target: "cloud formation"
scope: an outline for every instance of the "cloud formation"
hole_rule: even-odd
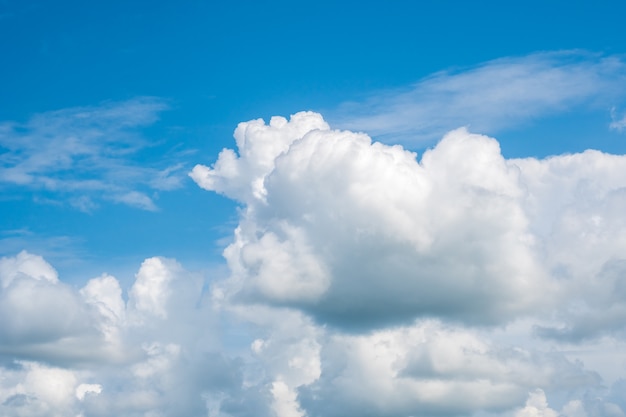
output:
[[[438,415],[466,415],[479,410],[497,413],[509,412],[512,405],[522,403],[527,394],[535,388],[570,390],[593,387],[599,383],[598,376],[557,355],[493,345],[471,331],[449,327],[433,321],[426,321],[409,326],[378,331],[365,335],[334,335],[322,349],[323,370],[319,379],[301,390],[301,401],[309,416],[337,416],[348,415],[381,416]],[[569,378],[565,381],[560,380],[565,374]]]
[[[234,274],[232,283],[241,297],[306,310],[323,322],[345,327],[369,327],[431,316],[444,317],[460,322],[480,324],[505,322],[518,314],[539,308],[542,296],[551,293],[543,278],[544,272],[534,257],[533,237],[527,231],[528,221],[519,203],[524,193],[518,181],[519,170],[506,164],[495,140],[458,130],[450,133],[418,163],[414,154],[401,148],[374,143],[365,135],[328,129],[316,113],[300,113],[290,120],[273,118],[269,126],[262,126],[258,120],[238,127],[241,158],[233,158],[233,151],[224,151],[213,169],[201,166],[195,167],[191,175],[202,187],[219,191],[239,199],[245,206],[235,240],[224,252]],[[262,146],[277,131],[280,138],[288,131],[291,139],[290,147]],[[255,163],[257,153],[271,162]],[[247,188],[241,179],[248,174]]]
[[[222,409],[240,410],[238,415],[254,415],[241,410],[258,410],[265,415],[260,393],[245,393],[241,360],[220,353],[216,327],[216,315],[203,297],[203,282],[200,276],[187,272],[175,261],[163,258],[147,258],[137,272],[135,282],[128,292],[127,302],[117,279],[106,274],[88,281],[82,289],[77,290],[60,281],[55,270],[41,257],[22,251],[17,256],[0,258],[0,315],[3,319],[0,324],[0,413],[4,416],[111,416],[116,415],[139,416],[182,416],[206,414],[209,400],[218,397]]]
[[[224,150],[213,166],[196,165],[190,176],[202,187],[240,202],[239,221],[224,255],[231,273],[222,280],[189,271],[173,258],[145,258],[128,289],[107,272],[78,286],[70,286],[44,258],[26,251],[0,259],[0,318],[0,355],[0,414],[8,416],[127,416],[304,417],[357,415],[382,417],[419,415],[462,416],[550,417],[619,416],[626,412],[624,389],[626,351],[624,282],[626,258],[626,157],[594,151],[545,158],[505,159],[495,139],[460,129],[449,132],[436,146],[419,156],[400,147],[375,142],[363,134],[331,129],[319,114],[304,112],[290,117],[241,123],[234,134],[238,150]]]
[[[609,366],[587,354],[607,342],[624,347],[623,286],[626,226],[622,214],[626,209],[626,157],[594,151],[545,158],[505,159],[495,139],[457,128],[420,157],[400,147],[373,142],[367,135],[331,129],[319,114],[303,112],[286,119],[275,116],[267,125],[260,119],[238,125],[235,135],[238,150],[225,149],[213,166],[197,165],[190,175],[202,188],[223,194],[241,203],[240,219],[231,244],[223,251],[232,275],[213,287],[213,298],[239,316],[256,323],[266,309],[286,319],[291,313],[306,318],[297,339],[308,342],[296,349],[299,360],[283,358],[282,362],[318,364],[308,368],[308,378],[275,379],[272,392],[283,399],[284,416],[369,415],[373,416],[444,415],[470,415],[480,411],[511,415],[565,415],[609,415],[608,410],[622,413],[619,403],[603,394],[602,377],[584,364],[605,369]],[[276,337],[282,346],[297,346],[274,333],[270,338],[255,340],[252,351],[263,353]],[[606,376],[605,384],[618,384],[626,369]],[[546,401],[551,397],[567,400],[551,408]],[[265,322],[261,327],[278,329],[278,319]],[[276,363],[266,368],[283,375]],[[573,345],[581,353],[570,353]],[[596,404],[586,398],[600,398]]]
[[[225,303],[218,286],[207,294],[202,277],[188,271],[171,258],[148,258],[142,263],[129,290],[124,292],[117,279],[107,274],[91,279],[79,290],[63,284],[52,266],[39,256],[24,252],[0,259],[0,306],[2,317],[11,317],[9,331],[5,322],[0,334],[0,413],[7,416],[171,416],[204,415],[220,417],[353,415],[384,416],[432,413],[439,415],[468,415],[478,411],[511,412],[522,407],[528,393],[540,387],[550,393],[567,393],[599,388],[600,376],[561,354],[503,345],[490,341],[489,334],[429,319],[363,334],[350,334],[317,325],[306,315],[292,309]],[[233,327],[234,322],[245,322],[245,327]],[[30,293],[21,289],[28,284]]]
[[[601,106],[608,109],[623,100],[625,92],[626,64],[620,57],[608,57],[581,51],[564,51],[539,53],[521,57],[497,59],[460,72],[450,71],[437,73],[418,82],[409,88],[375,93],[361,102],[345,103],[335,112],[333,120],[336,125],[345,129],[364,131],[380,140],[396,143],[432,143],[440,138],[446,132],[459,126],[471,125],[472,130],[494,134],[504,129],[516,126],[537,118],[570,110],[582,105]],[[610,128],[621,129],[621,120],[614,120]]]
[[[318,113],[298,113],[288,120],[276,117],[266,126],[259,120],[240,124],[235,134],[239,151],[224,150],[213,167],[197,165],[190,175],[203,188],[220,192],[244,204],[233,242],[224,253],[233,274],[223,290],[241,301],[294,307],[313,315],[320,322],[344,328],[369,328],[431,317],[468,324],[500,324],[528,315],[540,316],[556,311],[569,321],[577,315],[572,311],[586,306],[601,316],[589,323],[589,338],[618,328],[622,316],[621,277],[626,248],[622,213],[625,208],[626,157],[593,151],[541,159],[504,159],[496,140],[460,129],[451,132],[418,160],[417,155],[400,147],[378,144],[362,134],[331,130]],[[587,320],[595,316],[585,313]]]
[[[168,190],[180,187],[182,178],[181,166],[176,160],[166,166],[149,168],[135,162],[133,158],[140,150],[156,145],[147,141],[140,133],[140,129],[157,122],[159,113],[168,108],[164,100],[148,97],[140,97],[128,101],[105,103],[96,107],[79,107],[47,112],[34,115],[26,123],[0,122],[0,148],[3,152],[0,158],[0,187],[16,186],[39,193],[50,192],[82,211],[93,211],[103,199],[124,204],[144,210],[157,210],[156,206],[148,193],[163,190]]]

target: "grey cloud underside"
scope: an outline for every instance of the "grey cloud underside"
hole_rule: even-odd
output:
[[[320,378],[313,383],[302,387],[300,391],[301,403],[310,416],[364,415],[368,416],[451,415],[467,415],[471,409],[504,414],[512,403],[522,403],[532,387],[541,386],[546,390],[557,388],[574,391],[583,388],[598,387],[600,382],[598,375],[566,360],[558,354],[548,354],[491,346],[468,332],[444,327],[432,321],[375,333],[365,336],[337,336],[324,346],[321,353],[323,366]]]

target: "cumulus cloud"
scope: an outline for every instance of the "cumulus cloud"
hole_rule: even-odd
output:
[[[422,155],[371,140],[366,134],[333,130],[318,113],[305,113],[240,124],[235,133],[237,150],[224,149],[213,166],[197,165],[189,175],[204,189],[222,194],[240,203],[239,222],[224,253],[231,274],[224,279],[211,279],[187,270],[173,258],[151,257],[142,262],[129,289],[105,272],[80,286],[68,286],[47,261],[26,251],[0,259],[0,318],[0,353],[0,414],[10,416],[79,415],[86,417],[130,416],[301,417],[360,415],[381,417],[421,415],[458,416],[554,417],[619,416],[626,410],[624,387],[626,339],[624,282],[626,255],[626,157],[593,151],[547,158],[505,159],[495,139],[458,128]]]
[[[204,282],[201,276],[184,270],[176,261],[164,258],[149,258],[142,264],[126,298],[117,278],[107,274],[91,279],[79,290],[62,283],[52,266],[38,256],[23,251],[16,256],[0,258],[0,318],[0,413],[4,416],[56,416],[79,415],[90,416],[139,415],[182,416],[207,414],[209,400],[219,394],[218,415],[251,416],[254,409],[267,416],[262,399],[270,390],[264,384],[250,388],[245,386],[241,360],[235,353],[222,353],[217,335],[217,314],[203,295]]]
[[[552,338],[587,339],[622,331],[625,311],[622,278],[626,256],[626,227],[622,214],[626,209],[626,157],[594,151],[545,158],[505,159],[495,139],[458,129],[447,134],[435,147],[426,151],[421,157],[400,147],[373,142],[366,135],[330,129],[318,113],[298,113],[289,120],[275,116],[267,126],[260,120],[240,124],[235,133],[238,151],[224,150],[212,167],[197,165],[190,175],[202,187],[238,200],[243,206],[233,242],[223,252],[233,274],[219,289],[234,301],[296,308],[316,318],[318,322],[344,329],[361,330],[411,322],[415,317],[434,317],[474,325],[506,323],[524,316],[552,317],[536,327],[539,335]]]
[[[460,129],[449,132],[436,146],[419,156],[402,148],[373,142],[367,135],[331,129],[319,114],[304,112],[287,119],[275,116],[267,126],[261,119],[240,124],[235,133],[237,150],[224,149],[213,166],[197,165],[189,175],[204,189],[220,193],[241,203],[239,223],[224,254],[232,275],[212,286],[214,302],[270,332],[251,344],[252,352],[263,361],[275,412],[285,416],[349,415],[404,416],[420,414],[468,415],[483,411],[507,415],[582,416],[622,413],[621,403],[603,392],[602,383],[617,384],[625,369],[607,370],[625,344],[623,286],[626,226],[622,214],[626,209],[626,157],[594,151],[545,158],[505,159],[495,139]],[[282,327],[274,315],[301,325]],[[555,408],[548,405],[549,396],[559,399]],[[605,378],[592,371],[596,366]]]
[[[577,417],[587,406],[620,411],[619,380],[609,396],[597,397],[590,406],[581,402],[579,393],[601,391],[599,375],[558,352],[524,348],[493,342],[491,331],[454,326],[438,320],[418,320],[409,325],[386,328],[360,334],[347,333],[318,324],[306,313],[290,308],[228,301],[221,285],[215,284],[208,294],[202,277],[186,270],[174,259],[148,258],[140,266],[132,286],[125,292],[115,277],[105,274],[88,281],[81,289],[70,288],[57,278],[54,282],[41,276],[56,277],[53,267],[40,257],[25,252],[1,260],[3,281],[18,275],[0,294],[0,307],[7,308],[7,294],[25,304],[31,294],[13,294],[12,286],[22,280],[42,284],[40,302],[30,306],[28,312],[13,308],[9,321],[12,327],[27,330],[47,317],[52,329],[45,340],[0,336],[4,343],[0,355],[0,414],[8,416],[76,415],[109,417],[114,415],[161,416],[207,415],[221,417],[275,416],[284,417],[350,415],[393,416],[422,414],[469,415],[479,412],[510,413],[523,408],[526,395],[539,387],[557,397],[579,395],[568,402],[569,417]],[[58,317],[70,317],[77,308],[83,319],[79,326],[55,327],[54,309]],[[66,295],[61,304],[47,305],[59,299],[59,293]]]
[[[406,90],[380,91],[357,103],[346,103],[335,112],[333,121],[342,128],[363,131],[385,141],[412,143],[432,142],[438,139],[447,131],[463,125],[471,125],[472,129],[493,134],[536,118],[569,110],[581,105],[601,105],[608,109],[624,97],[624,81],[626,77],[626,65],[620,57],[607,57],[580,51],[563,51],[540,53],[520,57],[497,59],[463,71],[439,72],[418,82]],[[613,121],[612,128],[620,128],[620,121]]]
[[[148,142],[141,134],[141,128],[154,124],[158,119],[158,114],[169,107],[163,100],[150,97],[140,97],[128,101],[103,103],[99,106],[71,108],[37,114],[24,123],[8,121],[0,122],[0,148],[3,152],[0,158],[0,186],[4,188],[15,186],[38,193],[46,192],[53,193],[57,201],[66,201],[72,206],[82,211],[90,212],[96,209],[102,198],[146,210],[156,210],[156,205],[146,191],[170,190],[181,186],[183,165],[174,158],[169,165],[157,164],[153,169],[142,166],[134,159],[140,150],[156,145]]]
[[[257,121],[240,125],[237,131],[240,157],[233,157],[234,151],[224,150],[214,167],[196,166],[191,175],[202,187],[215,190],[238,199],[245,205],[234,242],[223,252],[234,274],[228,290],[245,299],[301,308],[311,313],[321,321],[342,326],[367,327],[410,320],[417,316],[439,316],[470,323],[498,323],[541,305],[543,295],[550,293],[550,285],[535,258],[533,237],[528,233],[528,220],[519,202],[525,193],[519,182],[519,171],[506,163],[495,140],[460,130],[452,132],[418,162],[415,155],[399,147],[373,143],[366,135],[330,130],[316,113],[300,113],[289,120],[274,117],[268,127]],[[277,130],[282,144],[287,133],[291,139],[290,146],[272,146],[264,150],[263,146]],[[263,164],[250,161],[262,154]],[[242,179],[249,174],[247,185]]]
[[[453,328],[434,321],[424,321],[410,326],[378,331],[365,335],[334,334],[322,350],[322,373],[320,379],[301,389],[301,401],[310,416],[334,416],[349,415],[382,416],[437,415],[468,415],[479,410],[498,413],[509,410],[522,402],[529,390],[537,386],[573,390],[577,388],[593,386],[599,382],[597,376],[557,355],[540,354],[517,348],[506,348],[495,346],[472,332],[458,328]],[[568,382],[559,379],[568,374]]]
[[[524,203],[534,236],[541,242],[543,262],[554,277],[558,277],[562,289],[560,310],[561,326],[537,329],[541,335],[554,338],[577,340],[597,337],[607,333],[624,332],[623,321],[626,317],[623,280],[626,256],[626,226],[622,214],[626,208],[626,156],[606,154],[598,151],[589,150],[578,154],[551,157],[543,160],[529,159],[509,161],[520,169],[520,178],[529,191]]]

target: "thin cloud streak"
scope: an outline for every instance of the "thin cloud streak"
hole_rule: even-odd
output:
[[[613,101],[622,99],[626,92],[626,62],[619,56],[603,56],[581,51],[543,52],[521,57],[497,59],[467,70],[438,72],[418,82],[407,89],[380,91],[371,95],[362,102],[347,102],[339,106],[330,119],[333,124],[343,129],[364,131],[382,141],[401,142],[407,144],[431,143],[442,137],[445,132],[461,126],[470,126],[473,131],[491,134],[525,123],[533,119],[569,111],[583,105],[612,107]]]
[[[152,125],[157,121],[161,112],[167,110],[168,106],[162,99],[150,97],[140,97],[123,102],[111,102],[92,107],[78,107],[36,114],[25,123],[7,122],[0,123],[0,148],[4,151],[0,157],[0,188],[14,186],[33,191],[49,191],[66,197],[70,205],[82,211],[92,211],[98,207],[97,200],[104,199],[125,204],[145,210],[156,210],[155,202],[146,194],[151,190],[170,190],[182,187],[183,165],[179,161],[157,168],[147,167],[136,160],[138,152],[153,145],[141,134],[140,129]]]

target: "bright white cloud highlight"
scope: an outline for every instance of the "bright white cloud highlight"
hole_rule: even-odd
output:
[[[224,252],[233,272],[230,289],[244,297],[275,304],[297,306],[311,312],[321,320],[344,326],[369,326],[421,316],[436,315],[470,323],[491,323],[505,321],[514,315],[538,308],[551,287],[543,279],[545,273],[534,257],[534,238],[527,232],[528,220],[519,203],[525,192],[519,181],[519,170],[505,161],[495,140],[460,130],[452,132],[418,162],[416,155],[401,148],[374,143],[365,135],[330,130],[316,113],[300,113],[289,120],[274,118],[268,127],[257,121],[240,125],[237,131],[240,157],[233,159],[234,151],[224,150],[214,168],[196,166],[191,175],[202,186],[239,199],[245,206],[234,242]],[[284,146],[262,148],[275,133]],[[285,135],[290,135],[291,146],[285,147]],[[263,164],[252,160],[262,154]],[[249,176],[246,188],[243,177],[247,172]],[[267,162],[268,155],[274,155],[273,163]]]
[[[505,159],[495,139],[458,129],[447,133],[438,144],[419,156],[400,147],[374,142],[364,134],[332,130],[317,113],[304,112],[287,119],[275,117],[266,125],[260,120],[240,124],[235,133],[237,150],[224,149],[213,166],[197,165],[190,175],[202,188],[224,194],[243,205],[232,243],[223,251],[232,275],[212,288],[214,300],[240,318],[269,330],[271,335],[251,340],[251,352],[265,363],[266,376],[271,382],[272,406],[278,414],[315,416],[368,415],[374,416],[469,415],[479,412],[532,416],[576,416],[621,414],[624,401],[602,392],[602,376],[585,366],[596,364],[616,390],[626,370],[623,366],[606,374],[609,362],[593,356],[602,351],[618,362],[623,359],[617,351],[625,346],[623,280],[626,258],[626,223],[622,220],[626,207],[626,157],[593,151],[547,158]],[[551,397],[561,399],[556,409],[547,404]],[[297,325],[282,326],[274,315]],[[289,364],[309,364],[291,369]]]
[[[15,258],[6,258],[4,257],[0,259],[0,274],[2,286],[4,288],[8,287],[15,279],[21,276],[27,276],[39,280],[45,280],[54,283],[58,282],[58,276],[56,270],[41,257],[36,255],[31,254],[25,251],[21,251]]]
[[[583,339],[620,331],[626,310],[621,283],[626,255],[626,226],[621,213],[626,212],[626,157],[593,151],[541,159],[504,159],[496,140],[460,129],[451,132],[418,160],[417,155],[400,147],[373,142],[363,134],[331,130],[318,113],[299,113],[288,120],[276,117],[266,126],[259,120],[240,124],[235,133],[239,151],[224,150],[213,167],[197,165],[190,175],[203,188],[220,192],[244,204],[232,244],[223,251],[233,274],[218,290],[238,301],[295,307],[323,322],[344,328],[361,329],[411,321],[414,317],[433,317],[471,324],[505,323],[525,315],[545,318],[552,310],[558,319],[553,325],[536,327],[540,335],[557,338]],[[275,136],[279,146],[269,140]]]

